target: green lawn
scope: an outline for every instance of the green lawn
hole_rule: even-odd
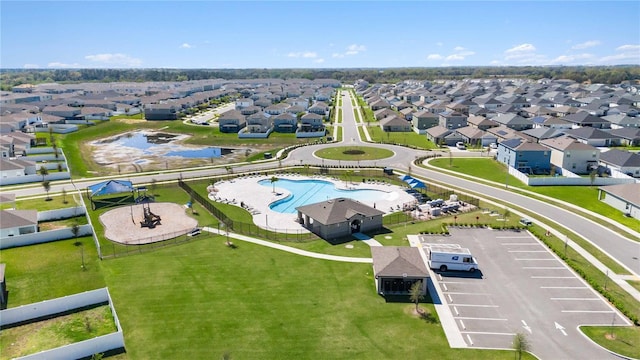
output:
[[[387,158],[393,156],[393,152],[389,150],[381,148],[361,146],[348,146],[344,147],[331,147],[319,150],[314,153],[318,157],[327,159],[338,160],[356,161],[363,160],[374,160]]]
[[[5,276],[9,292],[8,299],[8,306],[13,307],[46,300],[94,289],[105,287],[100,264],[92,237],[82,237],[77,239],[83,244],[85,270],[82,269],[82,251],[80,247],[73,244],[77,241],[72,239],[22,247],[1,250],[2,263],[6,263]]]
[[[371,265],[334,262],[307,258],[242,242],[237,249],[226,248],[222,236],[205,241],[198,241],[137,256],[108,260],[103,263],[104,273],[124,330],[128,354],[131,359],[170,358],[211,359],[227,354],[236,359],[362,359],[423,358],[426,353],[430,358],[455,359],[462,357],[477,359],[511,359],[514,352],[506,351],[450,349],[439,324],[424,321],[411,315],[411,303],[387,303],[375,293]],[[421,305],[433,314],[432,305]]]
[[[611,350],[619,354],[632,358],[640,359],[640,327],[597,327],[583,326],[579,328],[591,339]]]
[[[378,125],[366,126],[373,142],[395,144],[416,148],[423,149],[434,149],[438,147],[435,144],[427,139],[426,136],[418,134],[412,131],[410,132],[384,132]]]
[[[10,359],[37,353],[46,350],[90,339],[117,331],[109,305],[105,305],[94,308],[77,312],[70,314],[2,330],[0,337],[0,348],[4,350],[0,354],[0,359]]]
[[[640,221],[632,218],[626,217],[621,212],[614,209],[603,202],[598,200],[598,191],[597,187],[585,186],[527,186],[512,176],[507,174],[505,166],[491,158],[448,158],[443,158],[432,159],[429,163],[434,166],[472,176],[480,180],[490,180],[504,185],[506,180],[510,189],[521,189],[547,196],[576,205],[599,214],[606,214],[607,217],[632,229],[640,229]],[[614,229],[614,227],[592,217],[585,215],[586,217],[602,223],[609,228]],[[575,196],[577,188],[582,196]],[[625,235],[633,239],[634,237],[627,234]]]

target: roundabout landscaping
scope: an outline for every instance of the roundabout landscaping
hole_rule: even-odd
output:
[[[376,160],[388,158],[393,156],[394,152],[390,150],[376,147],[358,146],[344,146],[340,147],[331,147],[319,150],[314,152],[314,156],[324,159],[333,160],[357,161],[366,160]]]

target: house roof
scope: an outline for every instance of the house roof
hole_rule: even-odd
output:
[[[626,184],[623,184],[604,186],[599,187],[600,190],[624,200],[632,204],[637,207],[640,207],[640,183],[630,183]]]
[[[612,149],[605,152],[600,153],[600,161],[608,163],[614,165],[624,167],[640,167],[640,154],[616,149]]]
[[[453,132],[453,131],[444,127],[438,125],[427,129],[427,133],[432,136],[435,137],[442,137],[447,135]]]
[[[565,133],[569,136],[579,139],[587,139],[585,140],[594,139],[609,139],[618,138],[618,136],[613,135],[608,132],[603,131],[599,129],[590,127],[582,127],[578,128],[565,130]]]
[[[33,225],[37,224],[37,210],[0,210],[0,229],[5,229],[24,226]]]
[[[540,141],[540,143],[553,149],[561,151],[568,151],[566,150],[579,151],[583,150],[592,151],[597,151],[597,149],[591,145],[583,143],[572,138],[565,136],[561,136],[561,137],[546,139]]]
[[[385,214],[384,212],[364,204],[358,201],[347,198],[336,198],[329,200],[297,207],[296,210],[312,218],[320,223],[325,225],[341,223],[351,218],[356,214],[360,214],[366,217],[376,216]]]
[[[380,120],[380,124],[383,126],[393,126],[406,127],[410,126],[410,123],[406,120],[394,115],[393,116],[389,116],[384,118]]]
[[[403,247],[377,246],[371,248],[374,272],[375,277],[404,277],[405,275],[409,277],[417,277],[424,278],[428,276],[428,271],[424,262],[419,252],[419,249],[414,247]]]
[[[592,115],[585,111],[581,111],[566,116],[562,118],[567,121],[581,125],[594,124],[609,123],[608,121],[599,117]]]

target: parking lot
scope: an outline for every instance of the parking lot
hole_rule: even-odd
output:
[[[468,347],[511,349],[514,335],[519,332],[525,334],[530,341],[532,352],[541,359],[604,359],[617,357],[591,342],[577,328],[581,325],[630,325],[630,323],[540,242],[526,231],[508,231],[484,229],[460,229],[452,228],[449,236],[419,235],[419,241],[423,244],[458,244],[469,249],[478,262],[480,270],[473,273],[449,271],[445,272],[435,271],[431,276],[440,300],[450,311],[438,311],[439,316],[451,316],[443,322],[444,332],[457,331]],[[447,322],[456,326],[444,326]]]

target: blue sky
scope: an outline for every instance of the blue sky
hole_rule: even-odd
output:
[[[381,1],[261,1],[127,1],[10,1],[0,0],[0,68],[323,68],[536,65],[595,65],[640,64],[640,2],[636,1],[496,1],[492,2],[476,1],[417,1],[403,2]]]

